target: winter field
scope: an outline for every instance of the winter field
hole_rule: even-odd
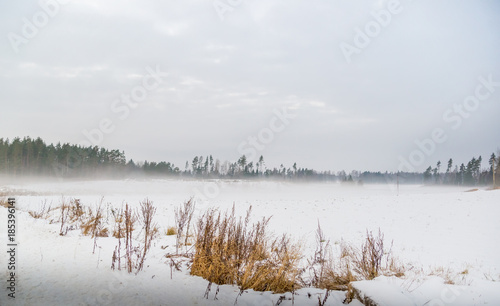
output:
[[[9,278],[7,250],[7,209],[0,207],[0,221],[2,285],[0,305],[234,305],[237,298],[237,305],[318,305],[318,296],[323,302],[326,290],[306,287],[291,293],[277,294],[247,290],[241,294],[237,286],[222,285],[215,299],[217,285],[213,285],[207,299],[203,298],[209,281],[190,275],[185,263],[181,263],[181,272],[172,268],[166,254],[175,252],[176,236],[166,236],[167,228],[175,226],[174,209],[194,196],[195,204],[193,223],[209,208],[217,208],[223,212],[230,211],[234,203],[237,216],[243,216],[252,205],[252,222],[270,216],[269,229],[276,237],[286,233],[293,241],[301,244],[304,266],[316,249],[316,230],[319,223],[335,254],[344,242],[361,247],[368,231],[383,233],[386,251],[392,246],[391,253],[404,270],[404,276],[380,276],[370,281],[353,282],[353,286],[380,305],[500,305],[500,190],[441,187],[403,185],[399,187],[387,185],[344,186],[334,183],[311,183],[307,184],[255,181],[223,181],[127,180],[123,181],[99,181],[39,183],[0,185],[0,196],[16,197],[16,233],[17,247],[15,300],[10,298],[5,285]],[[147,197],[157,209],[154,220],[160,228],[146,257],[143,270],[136,274],[111,269],[113,252],[118,243],[115,237],[98,237],[93,255],[94,239],[83,235],[80,229],[69,230],[65,236],[60,235],[60,211],[54,210],[43,218],[35,219],[27,213],[60,206],[63,197],[67,200],[78,198],[83,206],[95,208],[102,200],[105,224],[112,231],[112,209],[121,208],[126,202],[135,209]],[[324,305],[341,305],[346,296],[346,291],[331,291]],[[140,225],[134,239],[140,242]],[[354,300],[349,305],[362,305],[360,301]],[[191,247],[183,246],[182,251]]]

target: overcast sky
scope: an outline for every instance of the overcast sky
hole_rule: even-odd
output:
[[[486,160],[500,145],[500,1],[449,1],[253,0],[111,1],[93,0],[51,1],[43,9],[37,1],[1,1],[0,6],[0,99],[0,137],[41,137],[48,142],[93,143],[112,149],[119,148],[135,160],[170,160],[181,168],[196,155],[209,155],[234,162],[242,153],[264,155],[268,166],[290,165],[326,170],[352,170],[397,171],[403,159],[418,170],[452,157],[460,163],[480,154]],[[161,72],[154,78],[150,77],[152,70]],[[252,145],[247,137],[256,137]]]

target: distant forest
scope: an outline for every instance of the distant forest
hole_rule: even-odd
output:
[[[0,175],[6,175],[14,177],[31,176],[46,176],[68,178],[169,177],[243,179],[264,178],[290,180],[339,181],[348,184],[377,183],[413,183],[459,185],[484,185],[499,184],[500,172],[500,157],[493,153],[489,158],[487,168],[482,167],[483,157],[474,157],[466,164],[455,165],[452,159],[448,160],[445,169],[439,161],[435,167],[429,166],[424,173],[412,172],[366,172],[354,171],[348,173],[341,171],[335,173],[330,171],[319,171],[298,167],[295,162],[291,167],[267,168],[262,155],[257,162],[249,161],[244,155],[234,162],[224,161],[208,156],[196,156],[190,161],[186,161],[184,167],[180,168],[169,162],[135,162],[131,160],[127,160],[124,152],[119,150],[110,150],[96,146],[84,147],[67,143],[47,144],[40,138],[33,139],[29,137],[12,139],[0,138]]]

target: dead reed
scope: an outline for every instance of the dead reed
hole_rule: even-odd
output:
[[[222,214],[217,209],[210,209],[198,220],[195,247],[195,252],[191,269],[191,274],[200,276],[215,284],[237,284],[241,290],[252,289],[262,291],[272,291],[279,293],[296,290],[299,286],[298,280],[300,271],[298,266],[301,255],[300,247],[293,243],[285,236],[270,241],[267,231],[267,226],[270,218],[265,218],[255,223],[250,225],[251,207],[247,210],[246,219],[236,218],[234,204],[231,213]]]

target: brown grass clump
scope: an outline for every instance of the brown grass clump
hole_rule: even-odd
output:
[[[257,258],[250,258],[244,268],[243,272],[240,276],[237,284],[240,286],[240,290],[252,289],[258,291],[272,291],[276,293],[292,292],[298,288],[298,282],[301,272],[298,266],[301,257],[301,250],[299,245],[294,245],[290,243],[290,239],[285,235],[274,240],[270,247],[270,252],[266,254],[264,261]]]
[[[83,235],[90,236],[94,239],[93,253],[95,253],[95,249],[97,245],[97,237],[109,237],[109,230],[105,226],[103,218],[103,208],[102,204],[103,200],[102,198],[101,201],[95,209],[94,211],[89,207],[86,215],[85,213],[86,220],[82,222],[81,227]]]
[[[166,233],[167,237],[168,236],[176,235],[177,233],[177,231],[175,227],[168,227]]]
[[[250,207],[244,220],[235,217],[235,207],[233,206],[232,212],[223,214],[214,209],[209,210],[198,220],[195,247],[195,252],[191,269],[191,274],[200,276],[206,279],[211,283],[222,284],[237,284],[241,290],[252,289],[262,291],[273,291],[277,293],[292,291],[298,288],[298,277],[300,273],[298,266],[301,252],[297,245],[292,245],[286,236],[276,239],[271,243],[267,242],[269,238],[266,231],[270,218],[264,218],[255,224],[249,225],[251,211]]]
[[[104,227],[103,220],[103,209],[100,204],[94,211],[90,208],[88,208],[87,217],[88,215],[87,219],[81,224],[82,234],[86,236],[91,236],[92,238],[97,237],[107,237],[108,230]]]
[[[7,199],[3,198],[0,198],[0,206],[7,208],[9,207],[9,205]]]

